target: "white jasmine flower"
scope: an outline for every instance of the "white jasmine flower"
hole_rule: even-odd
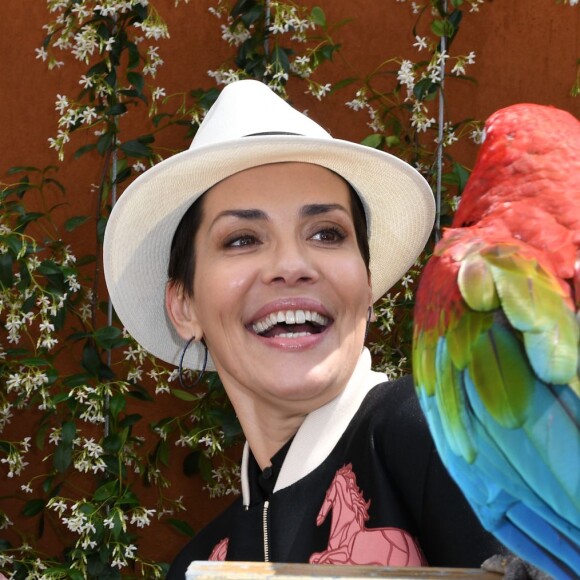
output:
[[[152,95],[152,99],[155,101],[166,96],[166,93],[164,88],[160,87],[156,87],[153,92]]]
[[[44,62],[46,61],[48,57],[48,53],[44,47],[40,47],[42,48],[37,48],[35,49],[36,55],[36,59],[40,59]]]
[[[413,45],[415,47],[420,51],[427,48],[427,44],[426,37],[423,37],[417,36],[415,37],[416,41]]]
[[[68,98],[64,95],[57,94],[57,99],[55,105],[55,109],[62,115],[67,108],[68,108],[69,104]]]
[[[29,483],[21,485],[21,490],[25,492],[26,493],[33,493],[33,491]]]

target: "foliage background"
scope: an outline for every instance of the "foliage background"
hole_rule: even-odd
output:
[[[72,315],[56,335],[65,349],[58,355],[58,379],[50,386],[62,409],[47,418],[33,397],[21,399],[20,409],[6,385],[19,356],[22,361],[30,352],[13,355],[0,369],[0,393],[14,404],[8,421],[2,420],[0,459],[10,457],[10,443],[30,437],[30,450],[24,454],[22,443],[14,444],[26,464],[18,476],[7,460],[0,464],[0,510],[6,517],[0,523],[5,572],[19,569],[7,560],[22,561],[22,577],[52,573],[54,577],[74,576],[74,571],[57,564],[67,558],[83,570],[83,558],[72,550],[83,537],[92,555],[92,576],[113,578],[120,573],[153,576],[187,539],[183,532],[194,531],[231,500],[231,496],[209,501],[210,460],[218,461],[222,453],[209,457],[206,435],[232,427],[218,393],[195,402],[190,394],[155,394],[154,404],[123,393],[119,384],[112,392],[112,433],[126,433],[137,458],[120,486],[113,467],[85,475],[71,465],[75,437],[87,441],[104,442],[102,426],[78,422],[79,410],[66,405],[67,384],[60,381],[87,369],[86,346],[97,335],[99,348],[117,342],[121,366],[127,346],[123,338],[107,330],[106,313],[97,308],[88,326]],[[0,10],[0,121],[3,129],[0,140],[2,182],[16,184],[25,173],[7,173],[12,166],[59,166],[58,171],[47,171],[41,195],[32,190],[25,192],[22,212],[31,222],[27,229],[38,241],[63,239],[46,249],[85,285],[98,291],[100,301],[106,299],[99,270],[85,257],[98,252],[96,215],[106,214],[106,207],[98,207],[95,187],[102,182],[103,158],[94,151],[74,160],[74,151],[93,142],[96,136],[85,130],[73,135],[62,164],[46,140],[56,135],[59,114],[55,109],[56,95],[77,96],[81,90],[79,79],[87,68],[69,59],[64,67],[50,70],[35,54],[44,36],[43,26],[51,17],[41,0],[3,0]],[[412,127],[412,115],[405,103],[406,87],[396,79],[404,60],[415,62],[416,69],[426,71],[439,38],[432,24],[439,17],[427,11],[418,23],[412,2],[389,0],[321,0],[300,5],[322,7],[328,26],[313,31],[341,46],[313,75],[320,85],[342,86],[320,100],[306,94],[307,81],[291,78],[287,91],[294,104],[327,127],[336,136],[384,147],[424,165],[428,176],[434,159],[437,123],[422,133]],[[449,214],[463,174],[453,163],[471,167],[477,146],[467,138],[476,125],[458,125],[461,120],[483,120],[495,109],[515,102],[528,101],[555,105],[579,115],[580,105],[569,92],[577,77],[577,58],[580,53],[580,9],[550,0],[515,0],[511,2],[476,2],[479,12],[469,12],[469,2],[456,2],[464,16],[450,54],[476,56],[466,73],[476,81],[446,80],[445,113],[461,139],[446,149],[448,181],[444,209]],[[215,2],[156,0],[150,2],[167,23],[171,37],[157,42],[163,63],[147,91],[147,101],[173,112],[178,98],[152,101],[151,90],[161,86],[167,96],[200,88],[210,92],[217,84],[206,72],[216,70],[236,52],[221,37],[220,23],[207,9]],[[383,306],[374,336],[377,362],[395,373],[405,352],[414,278]],[[149,425],[172,416],[185,405],[204,417],[209,430],[194,429],[187,416],[165,443]],[[188,146],[189,124],[176,124],[156,136],[155,151],[164,157]],[[133,108],[121,120],[120,137],[124,143],[151,131],[147,105]],[[69,526],[75,502],[92,496],[99,509],[86,511],[97,527],[80,534]],[[101,525],[117,507],[128,514],[129,531],[112,538]],[[71,498],[62,512],[44,506],[51,496]],[[437,102],[423,93],[426,120],[437,116]],[[116,557],[113,539],[118,540],[128,564],[111,566]],[[60,428],[59,446],[48,443],[50,428]],[[11,348],[6,327],[0,329],[0,341],[4,349]],[[90,217],[76,229],[64,227],[78,216]],[[189,446],[175,446],[180,437],[195,432]],[[353,104],[361,87],[366,87],[368,100],[359,99],[361,108]],[[79,260],[76,265],[65,258],[67,245]],[[153,393],[156,387],[144,380],[142,393]],[[37,335],[30,330],[29,349],[35,350]],[[88,333],[79,340],[67,340],[74,331]],[[138,462],[153,478],[134,471]],[[417,36],[430,45],[421,52]],[[237,2],[250,11],[254,2]],[[49,220],[39,216],[54,207]],[[390,332],[393,319],[399,322],[396,332]],[[109,454],[113,458],[119,449],[113,444]],[[450,58],[446,73],[458,62]],[[28,172],[37,182],[42,173]],[[442,8],[443,2],[422,2]],[[60,461],[53,455],[60,448]]]

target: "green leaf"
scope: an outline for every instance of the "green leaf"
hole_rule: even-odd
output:
[[[242,12],[246,11],[255,5],[255,0],[237,0],[236,4],[233,7],[230,13],[231,17],[235,19],[238,16],[242,14]]]
[[[82,373],[73,375],[64,379],[63,384],[67,387],[72,388],[83,385],[87,384],[91,379],[92,375],[85,373]]]
[[[44,493],[48,495],[49,494],[51,490],[54,477],[52,475],[48,477],[43,481],[42,485],[42,489]]]
[[[455,32],[455,27],[452,22],[446,19],[442,20],[436,19],[431,24],[431,29],[434,34],[440,37],[446,37],[450,38],[454,36]]]
[[[272,62],[276,64],[282,68],[285,72],[289,71],[290,65],[287,53],[282,47],[276,46],[273,52],[272,57]]]
[[[116,103],[107,109],[106,113],[107,115],[116,116],[121,115],[127,112],[127,108],[125,104],[121,103]]]
[[[192,393],[185,391],[177,389],[172,389],[171,391],[174,396],[184,401],[191,402],[198,400],[198,396]]]
[[[117,494],[118,483],[117,479],[106,483],[98,488],[95,492],[93,496],[94,501],[99,502],[104,501]]]
[[[54,186],[61,191],[61,193],[65,194],[66,193],[66,189],[63,184],[59,181],[55,179],[51,178],[45,178],[44,181],[45,184],[50,184]]]
[[[117,172],[114,182],[117,184],[121,183],[127,179],[131,176],[131,167],[127,167]]]
[[[122,441],[118,433],[112,433],[103,439],[103,448],[105,452],[114,455],[118,453],[122,446]]]
[[[332,92],[334,92],[347,86],[352,84],[358,80],[355,78],[345,78],[333,84],[332,88]]]
[[[165,466],[169,466],[169,449],[166,441],[160,440],[157,449],[157,457]]]
[[[88,342],[87,342],[83,348],[82,359],[82,364],[85,369],[94,376],[98,376],[101,363],[101,360],[97,349]]]
[[[142,415],[138,414],[129,414],[124,417],[122,421],[120,421],[119,426],[123,428],[130,427],[137,423],[138,421],[142,419]]]
[[[51,365],[45,358],[37,357],[28,357],[21,359],[20,364],[29,367],[45,367]]]
[[[183,534],[189,537],[193,537],[195,534],[195,532],[187,522],[173,518],[168,518],[168,523],[178,531]]]
[[[445,30],[444,21],[439,19],[435,19],[431,24],[431,29],[433,33],[440,37],[445,36]]]
[[[202,454],[200,454],[198,463],[199,471],[204,481],[208,482],[212,481],[213,465],[209,458]]]
[[[113,141],[113,132],[109,130],[99,137],[96,147],[100,155],[104,155],[104,154],[110,147]]]
[[[125,409],[126,405],[126,401],[125,397],[121,394],[115,394],[110,400],[110,411],[113,417],[117,418],[121,412]]]
[[[335,51],[339,49],[341,45],[339,44],[326,44],[320,48],[317,52],[318,55],[322,56],[323,60],[332,60],[333,55]]]
[[[70,397],[70,393],[58,393],[52,397],[52,402],[56,405],[61,403],[69,399]]]
[[[438,88],[438,84],[432,82],[430,78],[425,78],[416,83],[413,89],[413,93],[418,100],[423,100],[427,98],[436,94]]]
[[[143,94],[144,83],[144,79],[142,75],[138,73],[134,72],[127,72],[127,79],[135,88],[139,94]]]
[[[9,288],[13,285],[14,281],[13,268],[13,256],[9,253],[0,254],[0,284],[5,288]]]
[[[119,328],[112,326],[105,326],[100,328],[94,333],[94,337],[98,345],[106,349],[110,349],[115,345],[119,338],[122,338],[122,332]]]
[[[0,539],[0,552],[3,551],[13,548],[9,541],[4,539]]]
[[[100,217],[97,222],[97,234],[99,242],[102,244],[107,223],[107,218],[105,217]]]
[[[324,12],[322,8],[318,6],[314,6],[311,12],[312,19],[315,24],[322,27],[326,26],[326,17]]]
[[[61,442],[58,446],[53,457],[53,463],[56,470],[60,473],[64,473],[68,469],[72,462],[72,445],[68,445]]]
[[[38,168],[33,166],[14,166],[9,169],[8,168],[7,174],[10,175],[23,172],[36,172],[38,173],[42,171]]]
[[[74,422],[70,421],[63,423],[61,430],[61,443],[72,445],[73,441],[76,436],[76,426]]]
[[[38,514],[43,511],[46,505],[46,501],[42,499],[34,499],[27,502],[24,506],[22,511],[22,515],[26,517],[31,517]]]
[[[374,148],[379,148],[381,145],[383,141],[383,136],[379,134],[371,134],[364,138],[361,144]]]
[[[93,150],[97,147],[97,144],[93,143],[92,143],[85,145],[77,149],[74,154],[74,159],[78,159],[79,158],[85,154]]]
[[[65,221],[64,227],[67,232],[71,232],[81,225],[87,222],[89,218],[86,216],[75,216]]]
[[[128,69],[132,69],[138,66],[140,59],[139,51],[135,43],[127,41],[127,46],[129,58],[128,63]]]
[[[152,149],[138,140],[131,140],[121,144],[120,149],[126,154],[133,157],[148,158],[152,155]]]
[[[104,78],[104,81],[113,89],[117,88],[116,87],[116,79],[117,81],[116,73],[116,69],[113,67]]]

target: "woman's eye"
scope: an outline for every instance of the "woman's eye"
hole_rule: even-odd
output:
[[[228,239],[225,244],[226,247],[245,247],[257,244],[260,242],[254,235],[244,234]]]
[[[318,241],[330,243],[334,243],[342,241],[346,237],[344,233],[338,228],[325,228],[313,234],[312,239]]]

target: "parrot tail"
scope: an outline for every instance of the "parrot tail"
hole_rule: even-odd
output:
[[[493,532],[506,546],[520,555],[523,559],[540,568],[559,580],[577,579],[580,568],[580,546],[577,542],[580,532],[564,521],[560,527],[568,528],[570,533],[565,535],[560,531],[547,523],[545,516],[540,516],[523,503],[519,502],[509,509],[501,523]]]

